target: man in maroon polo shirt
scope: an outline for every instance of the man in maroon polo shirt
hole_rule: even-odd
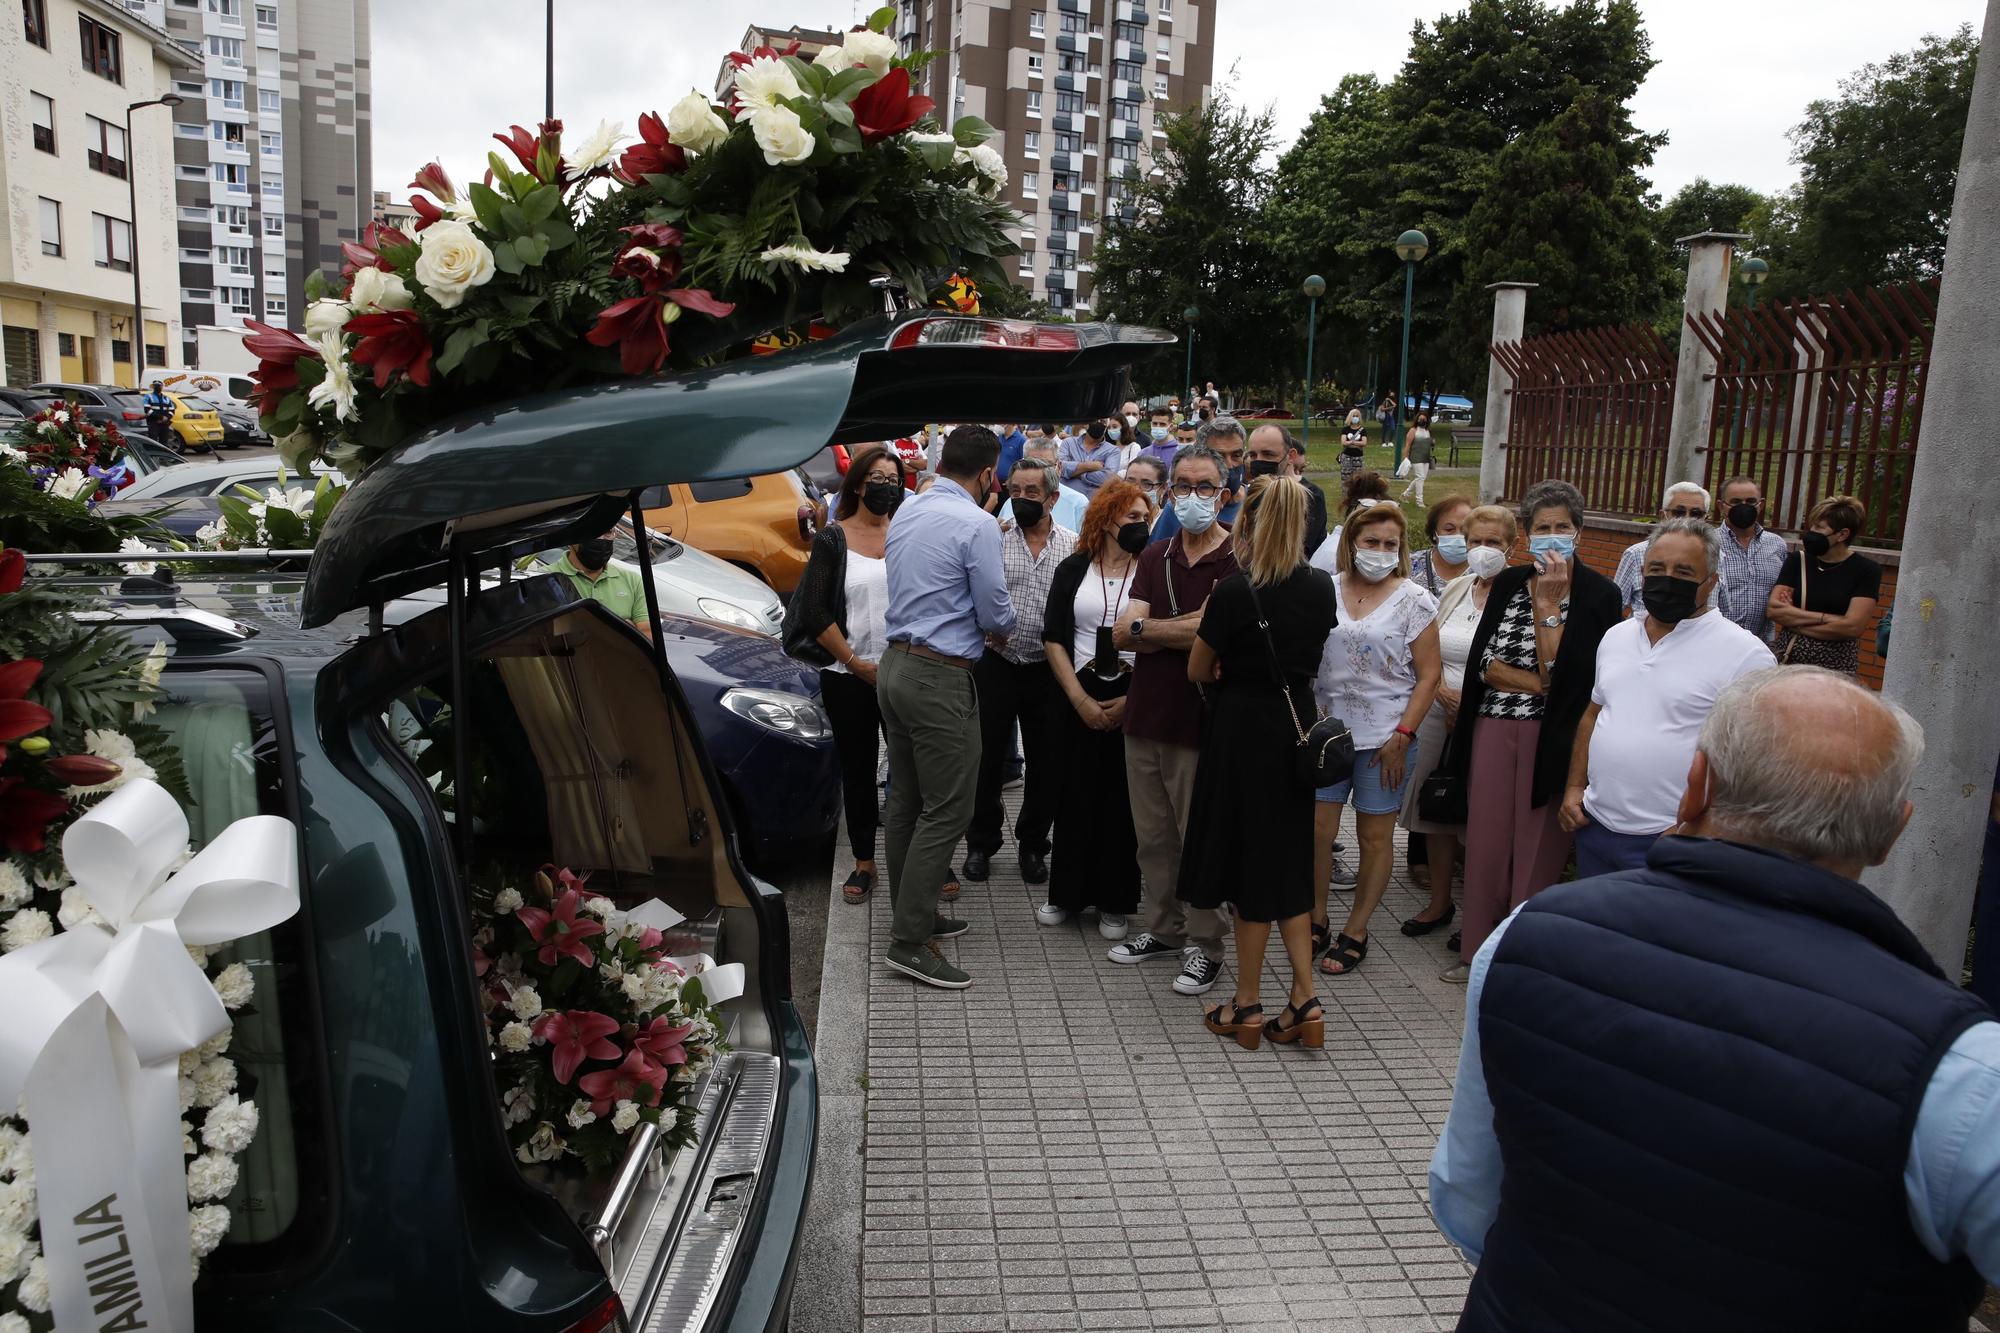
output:
[[[1117,646],[1138,650],[1123,723],[1127,776],[1145,892],[1145,930],[1108,951],[1111,962],[1131,964],[1178,957],[1184,965],[1172,988],[1195,996],[1211,988],[1221,973],[1223,920],[1219,911],[1189,907],[1177,897],[1177,872],[1190,814],[1203,719],[1203,701],[1188,676],[1188,658],[1206,601],[1216,584],[1238,570],[1228,530],[1216,517],[1231,501],[1222,457],[1203,444],[1180,447],[1173,460],[1170,495],[1181,530],[1148,546],[1138,558],[1126,618],[1115,628]]]

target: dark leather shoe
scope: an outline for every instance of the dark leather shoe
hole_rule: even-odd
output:
[[[1023,879],[1027,884],[1038,885],[1047,883],[1049,876],[1047,857],[1045,853],[1023,850],[1019,858],[1019,868]]]
[[[986,851],[972,850],[967,853],[962,869],[963,877],[970,882],[985,882],[989,879],[990,863],[990,855]]]

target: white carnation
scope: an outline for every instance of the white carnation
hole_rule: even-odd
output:
[[[528,1050],[532,1044],[532,1027],[524,1022],[515,1021],[505,1024],[499,1034],[498,1044],[506,1051],[516,1053]]]
[[[239,1010],[253,998],[255,985],[253,976],[245,963],[240,961],[229,964],[211,983],[226,1009]]]
[[[32,1327],[22,1315],[12,1312],[0,1314],[0,1333],[32,1333]]]
[[[435,223],[420,234],[421,253],[415,267],[415,276],[427,294],[440,306],[449,309],[459,306],[470,289],[490,282],[495,270],[493,254],[471,227],[460,221],[447,220]]]
[[[260,1123],[260,1114],[254,1102],[240,1102],[233,1093],[223,1097],[207,1114],[201,1132],[202,1142],[213,1151],[230,1155],[238,1154],[245,1150],[254,1138]]]
[[[971,163],[983,180],[986,194],[996,193],[1005,187],[1009,178],[1007,169],[1001,154],[989,144],[982,143],[971,148],[959,150],[955,160]]]
[[[758,111],[751,119],[753,135],[768,164],[775,166],[800,164],[811,158],[816,146],[814,136],[804,129],[799,116],[786,107]]]
[[[508,1091],[503,1097],[504,1119],[509,1125],[521,1123],[532,1116],[535,1106],[535,1099],[532,1089],[526,1084],[521,1084]]]
[[[521,986],[513,990],[508,1003],[511,1010],[521,1020],[532,1020],[543,1012],[543,1004],[536,989],[532,986]]]
[[[842,48],[849,65],[867,68],[878,76],[886,74],[899,49],[897,40],[884,33],[864,30],[846,34]]]
[[[759,258],[774,266],[788,264],[802,271],[844,272],[851,258],[848,253],[819,251],[803,244],[791,243],[763,250]]]
[[[0,952],[11,952],[49,938],[55,933],[54,924],[47,913],[39,909],[27,909],[14,913],[0,930]]]
[[[564,152],[564,156],[572,170],[579,173],[591,171],[606,165],[616,153],[627,137],[623,123],[619,122],[600,121],[596,128]]]
[[[185,949],[189,957],[197,966],[205,968],[211,951],[208,947],[197,945],[186,945]]]
[[[912,130],[905,133],[904,138],[909,142],[916,145],[956,146],[956,138],[950,133],[919,131]]]
[[[617,912],[616,904],[606,896],[593,894],[584,898],[581,909],[600,920],[607,920]]]
[[[387,311],[411,309],[415,299],[400,275],[371,266],[356,271],[348,298],[355,311]],[[310,310],[309,306],[308,329],[310,334]]]
[[[495,895],[494,904],[495,911],[501,914],[512,914],[524,905],[524,898],[518,890],[511,888],[505,888]]]
[[[238,1175],[238,1165],[228,1157],[212,1152],[195,1157],[189,1164],[187,1171],[188,1197],[196,1202],[225,1198],[236,1186]]]
[[[0,912],[11,911],[28,901],[32,894],[31,885],[19,867],[13,861],[0,861]]]
[[[315,340],[337,337],[343,330],[354,312],[348,303],[337,298],[323,298],[309,303],[304,316],[304,330],[307,336]],[[379,272],[379,270],[367,269],[360,272]]]
[[[212,1253],[229,1231],[230,1217],[227,1207],[219,1204],[209,1204],[189,1210],[189,1222],[191,1249],[197,1259]]]
[[[23,1307],[37,1313],[47,1313],[50,1308],[50,1298],[45,1257],[38,1254],[28,1262],[26,1274],[21,1278],[17,1291],[17,1297]]]
[[[0,1186],[0,1233],[26,1233],[35,1222],[37,1217],[35,1188],[30,1184],[17,1182]]]
[[[617,1103],[612,1120],[613,1129],[621,1134],[630,1132],[640,1120],[639,1109],[636,1103],[630,1100],[621,1100]]]
[[[670,140],[685,151],[698,153],[709,151],[726,141],[729,131],[728,123],[719,115],[706,97],[698,91],[692,90],[669,109],[665,122]]]
[[[735,71],[734,86],[739,108],[735,116],[739,122],[771,111],[789,110],[781,106],[781,99],[800,97],[801,90],[791,69],[781,57],[761,56]]]
[[[0,1286],[11,1282],[21,1275],[31,1256],[29,1244],[25,1235],[15,1231],[0,1232]]]
[[[625,998],[635,1003],[642,1001],[648,990],[648,977],[644,971],[633,971],[625,974],[618,983]]]
[[[182,1152],[184,1157],[193,1157],[199,1150],[193,1138],[194,1129],[190,1122],[184,1119],[179,1122],[182,1135]]]
[[[205,1062],[192,1078],[195,1088],[195,1104],[205,1108],[215,1107],[225,1095],[233,1092],[237,1086],[238,1072],[234,1063],[226,1059],[216,1059]]]
[[[200,1061],[211,1060],[225,1052],[230,1046],[234,1030],[226,1027],[222,1032],[202,1044],[194,1053]]]
[[[591,1103],[585,1099],[577,1099],[566,1114],[566,1120],[572,1129],[581,1129],[598,1119],[591,1108]]]
[[[104,924],[104,919],[91,904],[84,890],[79,886],[74,885],[63,891],[56,918],[65,930],[73,930],[85,924]]]
[[[30,1159],[28,1134],[10,1125],[0,1124],[0,1178],[17,1177],[24,1170],[29,1168]]]

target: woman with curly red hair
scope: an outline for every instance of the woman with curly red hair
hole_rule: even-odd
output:
[[[1054,571],[1043,631],[1053,675],[1072,708],[1059,717],[1051,744],[1063,782],[1056,806],[1048,900],[1035,914],[1042,925],[1057,926],[1081,912],[1096,911],[1100,936],[1116,942],[1127,935],[1127,918],[1140,901],[1140,873],[1125,770],[1122,722],[1135,652],[1117,649],[1113,631],[1125,611],[1139,552],[1146,547],[1155,515],[1142,489],[1128,481],[1104,482],[1089,502],[1075,552]]]

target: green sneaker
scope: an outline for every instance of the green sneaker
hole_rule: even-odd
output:
[[[933,939],[943,939],[954,938],[967,932],[970,928],[969,922],[940,914],[935,917]]]
[[[940,988],[962,990],[972,985],[970,976],[948,962],[933,943],[921,946],[893,943],[885,956],[886,965],[925,984]]]

